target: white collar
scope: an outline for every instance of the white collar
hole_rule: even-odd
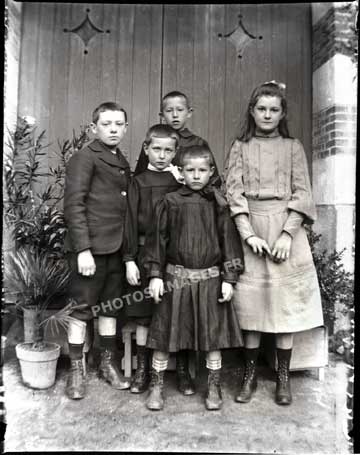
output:
[[[171,172],[171,165],[170,165],[167,167],[161,170],[159,170],[154,166],[152,164],[148,163],[148,167],[147,168],[152,171],[159,172]]]
[[[154,167],[154,166],[149,163],[148,164],[147,169],[157,172],[171,172],[176,181],[180,183],[184,184],[184,182],[183,178],[180,173],[177,166],[170,163],[170,165],[161,171],[160,171]]]

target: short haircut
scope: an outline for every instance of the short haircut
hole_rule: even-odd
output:
[[[92,117],[92,121],[95,125],[97,123],[99,119],[100,113],[107,111],[119,111],[124,113],[125,122],[127,123],[127,114],[124,108],[121,107],[118,103],[114,102],[104,102],[99,105],[93,112]]]
[[[190,104],[189,99],[185,94],[179,91],[171,91],[162,97],[161,104],[161,112],[163,111],[165,103],[166,100],[170,98],[180,97],[184,99],[186,103],[186,105],[188,109],[190,108]]]
[[[210,149],[207,145],[195,145],[182,150],[179,157],[179,166],[182,167],[184,166],[187,159],[198,158],[206,158],[210,167],[215,167],[215,160],[213,155]]]
[[[145,145],[149,146],[151,142],[153,137],[162,138],[170,138],[175,140],[175,147],[177,148],[179,144],[179,136],[175,129],[174,130],[171,126],[164,124],[156,124],[152,126],[151,126],[147,132],[146,135],[144,142]]]

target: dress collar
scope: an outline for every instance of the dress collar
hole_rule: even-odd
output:
[[[277,127],[276,129],[268,134],[262,132],[258,130],[255,130],[255,137],[264,138],[269,138],[280,137],[280,134]]]
[[[163,169],[164,170],[159,170],[154,166],[150,163],[148,163],[147,169],[152,171],[160,173],[165,172],[171,172],[171,166],[169,166]]]

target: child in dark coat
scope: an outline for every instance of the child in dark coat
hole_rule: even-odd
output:
[[[115,356],[117,318],[124,314],[119,306],[111,305],[123,294],[124,272],[122,257],[122,247],[126,208],[127,189],[130,176],[129,164],[118,147],[127,129],[127,116],[125,110],[115,102],[106,102],[94,109],[91,127],[96,138],[83,149],[72,156],[67,166],[65,183],[64,214],[68,230],[65,245],[69,262],[73,272],[69,291],[70,297],[78,303],[87,305],[86,310],[74,313],[68,329],[69,354],[71,361],[71,365],[66,387],[66,393],[70,399],[82,399],[86,393],[84,373],[82,363],[82,354],[85,338],[86,321],[97,315],[101,350],[100,375],[116,389],[127,389],[131,384],[122,376],[115,363]]]
[[[204,145],[189,148],[181,154],[180,168],[185,184],[175,192],[169,193],[155,206],[154,225],[146,239],[145,254],[145,265],[150,282],[150,292],[157,304],[154,312],[146,345],[154,350],[152,364],[152,380],[147,405],[150,410],[158,410],[164,408],[163,385],[164,373],[167,367],[169,353],[184,350],[206,351],[206,365],[209,370],[206,403],[207,409],[219,409],[222,404],[220,382],[221,360],[221,349],[242,346],[242,338],[236,315],[231,300],[234,286],[238,276],[243,270],[243,255],[240,240],[230,216],[226,201],[218,189],[208,184],[214,172],[214,159],[208,147]]]
[[[163,96],[161,103],[161,109],[160,116],[164,119],[165,123],[175,129],[179,136],[179,145],[175,156],[172,162],[176,167],[179,163],[182,152],[193,146],[208,146],[207,142],[202,138],[196,135],[189,130],[186,125],[188,120],[191,118],[193,111],[188,98],[184,93],[177,91],[172,91]],[[190,395],[195,393],[195,389],[189,373],[189,354],[185,349],[176,353],[176,364],[178,389],[185,395]],[[133,175],[137,175],[146,170],[149,162],[143,146]],[[214,171],[210,183],[217,187],[221,187],[221,180],[215,161],[214,164]]]
[[[172,172],[174,168],[171,164],[178,147],[179,137],[175,130],[167,125],[158,124],[151,127],[147,132],[143,147],[149,162],[147,169],[133,177],[128,190],[128,206],[124,245],[124,260],[126,264],[126,274],[128,282],[131,286],[131,296],[127,310],[127,317],[135,321],[137,325],[136,332],[137,354],[137,369],[132,381],[130,391],[134,393],[143,393],[148,387],[150,378],[149,369],[150,352],[146,347],[147,336],[153,310],[152,298],[146,293],[147,279],[143,265],[145,237],[146,233],[153,222],[155,204],[167,193],[177,190],[182,184],[177,181]]]

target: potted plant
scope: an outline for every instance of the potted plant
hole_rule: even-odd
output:
[[[19,119],[15,133],[10,133],[5,158],[5,185],[6,189],[5,210],[5,224],[11,237],[4,249],[4,272],[5,295],[15,306],[16,313],[24,315],[24,336],[25,342],[18,345],[15,350],[20,361],[23,380],[26,385],[37,388],[47,388],[54,383],[57,359],[60,353],[60,345],[44,341],[44,331],[48,325],[58,331],[60,326],[65,327],[71,319],[71,312],[82,307],[71,302],[53,315],[48,315],[48,310],[61,296],[65,297],[70,274],[64,255],[63,243],[65,232],[65,226],[63,213],[58,204],[63,199],[64,177],[66,162],[73,152],[77,151],[88,138],[87,131],[83,130],[78,138],[60,144],[60,162],[56,168],[44,169],[43,156],[47,154],[44,150],[50,145],[43,145],[45,131],[36,136],[35,118],[25,117]],[[38,369],[34,365],[40,361]]]
[[[25,328],[25,341],[16,346],[16,353],[19,360],[24,384],[39,389],[47,388],[54,384],[57,361],[60,354],[60,345],[56,343],[51,343],[44,340],[44,333],[46,326],[50,324],[53,330],[59,331],[59,326],[66,326],[71,319],[71,312],[81,306],[71,302],[53,315],[48,316],[47,311],[49,307],[57,298],[66,296],[66,292],[71,273],[65,261],[55,258],[48,253],[39,254],[39,252],[29,247],[25,246],[8,255],[8,265],[4,273],[5,282],[10,294],[14,297],[16,309],[24,312],[28,311],[33,316],[28,319],[29,326]]]

